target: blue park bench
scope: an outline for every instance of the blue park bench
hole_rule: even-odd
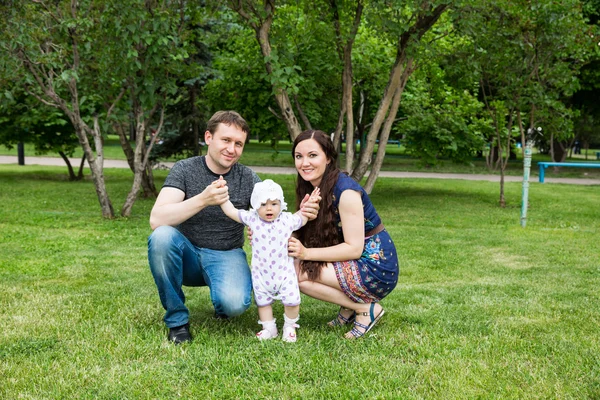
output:
[[[388,139],[387,144],[396,144],[399,148],[400,146],[400,141],[398,140],[389,140]],[[379,140],[376,140],[376,143],[379,144]]]
[[[399,140],[389,140],[388,139],[387,144],[396,144],[399,148],[401,144]],[[376,143],[379,144],[379,140],[376,140]],[[360,140],[357,141],[360,146]]]
[[[553,162],[538,162],[539,170],[539,182],[544,184],[545,170],[548,166],[564,167],[568,167],[591,168],[600,168],[600,163],[575,163]]]

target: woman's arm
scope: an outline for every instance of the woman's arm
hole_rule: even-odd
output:
[[[295,238],[290,238],[288,246],[289,255],[297,258],[301,260],[322,261],[329,262],[342,261],[360,258],[363,252],[364,246],[364,214],[362,200],[359,192],[352,190],[345,190],[342,194],[339,203],[339,211],[344,237],[344,242],[334,246],[319,248],[305,248],[301,242]]]

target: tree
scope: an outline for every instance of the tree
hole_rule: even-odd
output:
[[[180,17],[187,11],[182,3],[136,0],[124,1],[106,1],[100,22],[105,41],[104,51],[97,55],[98,71],[110,71],[110,74],[99,73],[101,83],[106,87],[113,88],[113,95],[118,92],[117,99],[122,96],[126,102],[115,102],[120,108],[113,115],[119,122],[129,122],[129,114],[133,120],[136,141],[132,160],[134,175],[132,187],[121,210],[121,216],[129,216],[143,182],[147,182],[149,189],[153,189],[151,164],[149,158],[153,146],[160,134],[164,124],[166,107],[176,102],[177,79],[185,79],[193,71],[182,67],[187,56],[187,44],[182,37],[185,30],[185,18]],[[121,142],[127,149],[128,144],[120,131]],[[147,148],[146,143],[147,132],[152,130]],[[126,154],[131,158],[131,149]],[[201,65],[195,63],[196,70]],[[110,92],[103,97],[109,98]]]
[[[107,192],[103,172],[103,147],[98,114],[86,115],[82,108],[85,98],[79,92],[79,82],[84,73],[86,62],[92,58],[87,55],[93,45],[90,32],[95,26],[98,10],[92,1],[67,1],[47,2],[40,0],[31,0],[13,7],[2,5],[2,14],[9,17],[4,19],[3,27],[4,36],[0,41],[0,47],[3,53],[2,62],[5,71],[14,71],[17,79],[21,82],[27,93],[44,104],[61,110],[71,122],[89,165],[103,215],[106,219],[114,217],[114,210]]]
[[[7,89],[0,100],[0,143],[10,148],[21,142],[34,144],[36,154],[45,154],[49,152],[56,152],[62,157],[67,166],[70,180],[79,180],[83,178],[83,158],[76,175],[69,159],[79,145],[72,125],[64,118],[64,114],[57,109],[41,105],[36,100],[24,95],[24,93],[15,88]]]
[[[348,28],[344,29],[340,15],[343,10],[340,6],[340,2],[335,0],[330,0],[330,5],[333,16],[333,22],[335,30],[336,44],[336,48],[339,56],[343,63],[342,84],[342,95],[339,118],[334,134],[334,145],[336,149],[341,148],[342,130],[344,126],[344,116],[346,123],[346,170],[351,171],[353,166],[354,154],[354,130],[353,99],[353,84],[352,55],[353,47],[357,33],[361,23],[363,8],[363,4],[361,0],[356,1],[352,16],[352,23]]]
[[[188,46],[189,18],[197,9],[196,3],[151,0],[103,1],[96,0],[78,1],[56,1],[32,0],[18,7],[1,9],[11,17],[5,19],[5,30],[8,34],[1,45],[7,56],[2,60],[12,64],[6,71],[16,71],[15,78],[20,79],[27,93],[45,104],[61,110],[72,123],[90,166],[104,217],[113,217],[114,213],[105,185],[102,170],[102,133],[114,128],[118,134],[134,175],[131,190],[121,210],[121,215],[129,216],[141,186],[145,195],[156,195],[149,158],[150,151],[163,126],[166,109],[180,101],[178,82],[187,82],[201,77],[202,63],[186,63]],[[133,149],[125,134],[132,121],[136,143]],[[146,138],[149,130],[154,132],[146,149]]]
[[[395,120],[403,90],[415,67],[414,62],[418,53],[417,48],[422,38],[435,24],[448,7],[448,2],[417,2],[407,5],[403,2],[397,2],[372,1],[365,10],[366,21],[373,27],[372,31],[384,31],[386,37],[396,48],[395,60],[391,68],[386,88],[381,98],[378,108],[361,152],[359,163],[351,172],[354,179],[360,181],[370,166],[375,143],[379,139],[379,148],[377,156],[365,185],[367,192],[371,191],[381,167],[389,134]],[[302,70],[295,64],[280,64],[276,47],[271,44],[270,30],[273,24],[276,7],[275,0],[265,0],[260,6],[256,1],[230,1],[229,5],[247,22],[254,32],[264,58],[267,74],[270,79],[281,113],[293,140],[301,130],[290,100],[289,92],[299,88],[294,79]],[[343,116],[353,112],[347,103],[352,100],[349,88],[352,78],[352,50],[355,37],[359,31],[363,12],[363,1],[345,2],[338,2],[331,1],[326,3],[332,14],[331,30],[334,34],[319,38],[319,45],[337,47],[341,60],[337,63],[343,66],[339,71],[343,89],[339,103],[338,121],[336,130],[338,134],[333,140],[339,140],[340,127]],[[339,4],[343,4],[345,10],[354,10],[345,14],[352,22],[345,24],[348,28],[342,29]],[[350,150],[351,157],[348,166],[352,163],[353,146],[347,146]],[[353,117],[351,122],[346,124],[347,128],[355,123]],[[297,33],[288,36],[296,37],[301,35]],[[325,47],[324,53],[333,49]],[[310,2],[310,7],[315,8],[314,2]],[[333,41],[326,40],[333,36]]]
[[[480,83],[480,94],[494,126],[495,136],[490,144],[491,152],[490,161],[497,161],[501,166],[500,195],[500,205],[505,207],[504,188],[504,170],[508,161],[514,126],[519,129],[524,138],[523,117],[529,117],[529,128],[536,127],[536,114],[569,116],[561,99],[571,95],[577,87],[576,75],[586,54],[586,36],[579,2],[575,0],[560,2],[547,0],[536,1],[474,2],[464,8],[457,26],[460,31],[468,36],[472,44],[471,53],[467,56],[469,68],[475,73]],[[573,134],[569,132],[543,129],[552,132],[554,138]],[[496,158],[493,150],[497,148],[498,152]]]
[[[277,54],[273,53],[270,38],[270,31],[274,16],[275,10],[275,0],[264,0],[262,6],[252,0],[230,0],[229,5],[235,11],[245,20],[255,33],[256,39],[259,43],[261,52],[264,58],[264,65],[271,83],[274,95],[280,110],[280,114],[286,125],[292,139],[293,140],[301,133],[302,129],[294,112],[289,95],[284,86],[288,84],[289,78],[285,75],[293,73],[293,67],[279,67]]]
[[[435,165],[443,158],[459,163],[469,163],[472,157],[479,150],[484,146],[484,135],[489,132],[488,126],[491,126],[491,121],[483,117],[483,104],[466,89],[452,87],[449,83],[444,71],[437,63],[431,62],[415,72],[415,76],[407,86],[402,109],[406,115],[406,120],[401,123],[398,130],[402,137],[402,141],[408,152],[421,160],[427,165]]]
[[[361,157],[357,166],[353,171],[351,176],[358,181],[363,177],[371,163],[371,157],[376,141],[379,140],[379,147],[367,181],[364,186],[367,192],[371,191],[379,173],[385,154],[385,150],[391,129],[395,121],[401,99],[405,86],[416,67],[419,46],[424,35],[432,29],[442,15],[448,8],[448,3],[444,2],[438,3],[427,1],[417,3],[412,7],[403,7],[399,4],[388,8],[386,3],[379,4],[380,8],[370,16],[371,22],[377,24],[386,30],[388,35],[396,44],[396,58],[389,74],[387,86],[380,101],[378,109],[366,138],[366,145],[361,153]]]

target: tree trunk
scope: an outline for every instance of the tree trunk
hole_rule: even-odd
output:
[[[419,42],[424,34],[429,31],[448,7],[448,4],[441,4],[432,9],[429,7],[421,9],[421,13],[417,16],[415,22],[399,38],[397,46],[397,53],[395,62],[392,68],[388,82],[378,109],[366,139],[365,147],[361,152],[360,160],[358,165],[352,173],[352,178],[359,182],[365,174],[368,168],[371,163],[373,150],[382,125],[385,119],[396,90],[401,83],[402,77],[405,71],[406,52],[411,45]]]
[[[510,158],[510,153],[511,135],[513,123],[513,112],[512,109],[509,113],[509,117],[507,125],[506,152],[506,156],[502,159],[503,153],[501,148],[500,151],[499,157],[501,160],[501,166],[500,189],[500,206],[505,209],[506,205],[506,201],[504,192],[505,170]],[[499,136],[499,143],[501,143]]]
[[[82,157],[79,168],[77,177],[79,181],[80,180],[83,179],[84,176],[83,171],[84,166],[86,157],[85,158],[85,153]]]
[[[403,52],[398,52],[395,64],[391,71],[389,80],[377,112],[375,116],[361,152],[359,163],[351,175],[357,182],[361,181],[371,163],[372,155],[379,131],[382,125],[396,90],[399,85],[403,71],[403,62],[405,57]]]
[[[66,106],[64,101],[57,102],[62,110],[68,116],[72,123],[90,169],[96,192],[101,208],[103,218],[114,218],[114,210],[107,191],[103,173],[103,145],[97,117],[93,118],[95,124],[91,129],[82,119],[79,113],[79,109],[76,91],[76,87],[71,87],[72,92],[75,92],[71,105],[72,109]],[[94,139],[96,154],[96,158],[88,140],[88,133]],[[76,85],[72,81],[71,85]]]
[[[330,0],[330,4],[333,14],[333,21],[336,34],[336,42],[339,56],[343,63],[342,84],[342,96],[339,116],[333,139],[334,147],[341,150],[342,144],[342,134],[344,123],[344,115],[346,122],[346,132],[345,136],[346,146],[346,160],[345,171],[352,172],[354,156],[354,125],[353,106],[352,91],[353,85],[352,52],[353,46],[357,32],[361,22],[363,7],[362,1],[358,0],[357,3],[352,27],[348,35],[342,35],[338,6],[336,0]]]
[[[304,112],[297,95],[294,95],[294,99],[296,107],[296,108],[301,119],[304,125],[306,130],[311,130],[313,129],[311,124],[308,118]]]
[[[270,28],[272,24],[275,8],[274,0],[264,0],[263,13],[250,7],[252,15],[245,9],[241,1],[230,1],[230,7],[246,20],[253,29],[265,60],[265,66],[268,76],[272,76],[273,69],[270,61],[271,55],[271,48],[269,34]],[[302,131],[301,127],[295,115],[287,92],[275,84],[272,84],[276,101],[280,109],[282,117],[292,140],[293,141]]]
[[[553,151],[553,154],[552,161],[557,162],[565,162],[567,156],[569,145],[553,139],[552,147]]]
[[[281,115],[285,123],[291,139],[293,141],[302,131],[301,127],[294,113],[288,94],[280,87],[273,85],[273,89],[275,94],[275,98],[281,112]],[[263,55],[266,59],[269,59],[271,55],[271,48],[269,42],[268,29],[261,29],[257,32],[257,36]],[[270,76],[272,73],[272,67],[270,62],[266,62],[265,65],[267,72]]]
[[[146,163],[146,168],[144,173],[144,177],[147,181],[149,191],[152,193],[155,198],[158,194],[158,192],[154,183],[152,166],[150,163]],[[142,180],[142,185],[144,185],[144,180]],[[145,189],[144,187],[144,197],[145,195]]]
[[[372,167],[364,187],[365,191],[370,194],[373,188],[381,168],[385,154],[387,143],[392,126],[395,121],[398,109],[400,104],[403,91],[409,78],[413,71],[413,60],[411,57],[407,62],[400,80],[400,83],[396,89],[393,99],[390,111],[386,119],[383,129],[379,138],[379,145],[375,161]]]
[[[69,179],[70,181],[74,181],[78,180],[78,178],[75,174],[72,166],[69,159],[64,152],[60,151],[58,153],[65,162],[67,166],[69,175]]]
[[[154,112],[158,107],[158,104],[150,111],[148,116],[145,116],[144,110],[140,104],[134,104],[133,110],[136,121],[136,147],[134,153],[134,178],[131,189],[121,210],[121,214],[124,218],[130,216],[132,208],[138,196],[140,188],[142,184],[144,175],[147,173],[147,169],[149,165],[148,159],[153,145],[158,138],[162,129],[164,118],[164,106],[161,110],[161,114],[158,127],[152,136],[148,148],[145,147],[145,143],[146,129],[152,119]],[[150,176],[152,175],[150,170]]]
[[[116,123],[112,125],[114,129],[118,134],[120,143],[126,157],[129,166],[131,171],[135,174],[135,157],[133,149],[125,134],[122,124]],[[157,192],[153,180],[151,169],[149,169],[150,173],[144,171],[141,182],[143,193],[143,198],[148,198],[157,197]],[[132,136],[137,137],[135,134]]]
[[[124,217],[129,217],[133,206],[137,198],[141,186],[142,178],[145,169],[142,164],[145,135],[144,112],[140,105],[134,105],[134,114],[136,121],[136,146],[134,152],[134,178],[131,189],[121,210],[121,215]]]
[[[74,124],[75,130],[89,166],[97,195],[101,208],[103,218],[114,218],[114,210],[107,192],[103,172],[103,168],[102,141],[95,139],[96,147],[96,151],[97,157],[94,157],[94,153],[87,138],[86,130],[90,132],[94,138],[99,135],[99,132],[86,127],[85,123],[79,118],[75,118]]]
[[[117,122],[113,124],[113,128],[117,133],[119,138],[120,144],[126,157],[129,167],[132,172],[134,171],[134,152],[124,132],[123,125]]]

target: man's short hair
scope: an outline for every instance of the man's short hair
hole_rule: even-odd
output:
[[[240,114],[234,111],[229,110],[227,111],[219,111],[214,114],[210,119],[207,124],[207,129],[210,133],[214,135],[218,127],[221,123],[228,126],[232,125],[245,132],[248,137],[250,133],[249,125]]]

